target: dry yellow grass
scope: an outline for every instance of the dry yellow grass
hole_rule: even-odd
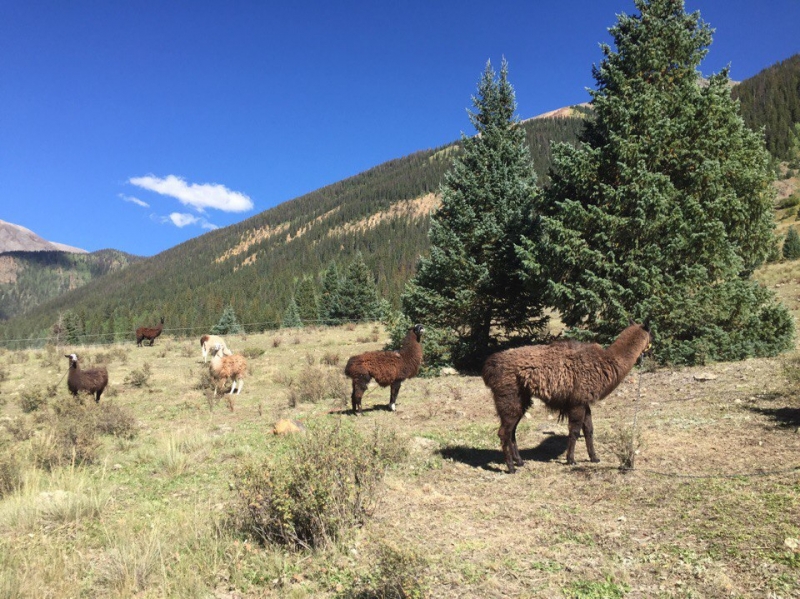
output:
[[[536,405],[519,427],[518,442],[526,464],[513,476],[505,474],[491,396],[478,377],[415,378],[403,384],[396,414],[386,411],[388,389],[373,389],[364,396],[364,416],[351,417],[340,398],[289,407],[289,384],[313,364],[339,373],[341,366],[327,366],[322,358],[334,352],[343,357],[384,346],[387,334],[372,342],[370,325],[283,333],[265,334],[230,339],[232,347],[261,347],[242,392],[228,402],[197,387],[205,366],[194,340],[159,338],[154,347],[121,346],[108,367],[113,391],[94,410],[110,402],[134,412],[141,428],[135,439],[104,438],[96,464],[48,473],[29,471],[25,490],[0,499],[0,596],[95,596],[334,597],[343,595],[374,567],[383,540],[425,559],[417,573],[431,597],[800,597],[800,554],[791,546],[800,536],[800,399],[785,377],[780,358],[633,374],[593,411],[600,464],[589,463],[581,440],[576,451],[577,467],[565,466],[566,428]],[[272,427],[281,417],[306,423],[347,420],[366,434],[378,426],[391,430],[408,446],[409,458],[387,473],[379,509],[347,544],[310,556],[261,547],[231,530],[226,522],[236,464],[289,451],[292,436],[272,435]],[[22,413],[17,400],[27,387],[57,384],[68,364],[48,360],[45,352],[29,351],[27,361],[7,360],[8,376],[0,385],[0,423],[34,416]],[[633,472],[621,473],[613,449],[613,436],[635,422],[643,441]],[[124,377],[147,362],[152,370],[147,387],[125,386]],[[60,348],[90,357],[110,348]],[[71,401],[62,380],[56,402]],[[46,516],[39,506],[46,501],[55,501]]]

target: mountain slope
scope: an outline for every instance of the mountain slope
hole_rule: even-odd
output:
[[[28,229],[19,225],[0,220],[0,254],[16,251],[28,252],[43,251],[58,251],[74,253],[89,253],[85,250],[54,242],[47,241]]]
[[[116,250],[103,250],[91,253],[84,252],[80,253],[62,251],[48,250],[46,251],[13,251],[0,254],[0,321],[12,318],[54,298],[64,294],[93,280],[124,268],[129,264],[142,259]]]
[[[748,126],[755,130],[764,129],[767,148],[774,157],[783,160],[789,159],[794,141],[794,125],[800,122],[800,53],[773,65],[733,88],[732,95],[739,100],[743,117]]]
[[[0,333],[6,339],[46,336],[61,312],[72,311],[77,315],[88,341],[130,337],[135,326],[156,321],[162,313],[166,318],[166,329],[203,330],[217,321],[225,305],[232,304],[240,321],[257,330],[278,324],[300,278],[307,275],[319,276],[333,260],[344,268],[359,250],[376,276],[380,292],[396,304],[406,281],[413,273],[419,256],[428,250],[429,214],[438,202],[436,192],[460,145],[456,143],[387,162],[360,174],[285,203],[232,226],[207,233],[56,298],[1,326]],[[529,120],[523,123],[537,171],[542,178],[550,165],[550,140],[574,142],[582,126],[584,109],[577,109],[577,115]]]
[[[223,308],[230,303],[248,330],[261,330],[278,324],[300,278],[311,275],[318,278],[332,260],[344,267],[359,250],[376,276],[380,292],[396,306],[404,285],[413,273],[419,256],[428,250],[429,215],[438,202],[436,192],[460,145],[456,143],[437,149],[424,151],[380,165],[363,173],[284,203],[232,226],[210,232],[60,296],[0,326],[0,340],[46,336],[61,313],[75,313],[87,342],[131,338],[135,326],[156,322],[160,315],[166,315],[166,329],[194,335],[205,331],[218,320]],[[590,108],[578,106],[522,122],[536,171],[544,184],[550,163],[550,142],[575,143]],[[744,121],[758,126],[787,103],[770,97],[785,92],[785,85],[774,86],[746,80],[732,89],[747,89],[748,84],[764,90],[753,103],[742,99]],[[795,69],[795,57],[777,67]]]

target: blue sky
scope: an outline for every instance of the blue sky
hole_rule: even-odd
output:
[[[466,112],[487,59],[497,67],[505,55],[521,119],[588,100],[586,89],[595,87],[590,68],[602,59],[598,43],[611,41],[606,30],[616,22],[616,13],[636,13],[633,0],[485,1],[462,0],[382,2],[150,1],[133,2],[5,0],[0,7],[0,219],[27,227],[46,239],[94,251],[110,247],[149,257],[213,228],[233,224],[274,206],[394,158],[449,143],[472,131]],[[717,32],[701,71],[709,75],[730,64],[732,79],[742,80],[800,51],[800,0],[686,0],[687,11],[697,11]]]

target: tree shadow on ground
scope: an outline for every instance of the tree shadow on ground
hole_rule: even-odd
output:
[[[497,472],[505,472],[506,468],[504,455],[501,449],[494,450],[469,447],[461,445],[449,445],[438,451],[442,457],[474,467]],[[520,449],[520,455],[524,461],[550,462],[557,459],[566,452],[568,436],[552,434],[547,437],[535,448]]]
[[[800,408],[785,407],[775,408],[751,407],[750,410],[775,420],[779,426],[789,428],[796,428],[800,427]]]

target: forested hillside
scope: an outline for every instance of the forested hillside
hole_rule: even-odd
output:
[[[91,253],[75,253],[60,251],[13,251],[0,254],[0,320],[6,320],[30,310],[38,305],[79,287],[94,279],[122,269],[140,258],[115,250],[109,249]]]
[[[137,262],[74,290],[77,274],[69,274],[65,281],[56,282],[59,267],[36,274],[33,268],[13,282],[0,281],[0,308],[4,317],[19,315],[0,325],[0,341],[7,346],[30,344],[12,340],[49,337],[55,323],[65,316],[76,326],[81,339],[88,342],[132,339],[135,326],[157,323],[160,314],[166,317],[166,330],[193,334],[204,331],[217,322],[228,304],[249,331],[279,326],[299,282],[309,276],[320,292],[322,275],[333,261],[341,273],[359,250],[376,278],[379,293],[396,307],[406,281],[412,276],[419,256],[428,250],[429,213],[438,203],[438,189],[461,142],[423,151],[376,166],[370,170],[282,204],[232,226],[204,234],[153,257]],[[734,87],[732,94],[740,100],[744,121],[754,129],[764,127],[768,150],[779,160],[789,156],[794,126],[800,119],[800,54],[773,66]],[[574,143],[591,108],[576,106],[544,118],[530,119],[522,122],[540,184],[546,183],[550,163],[550,141]],[[35,307],[30,289],[39,286],[52,290],[52,300]]]
[[[800,53],[772,66],[734,87],[732,93],[734,97],[740,99],[742,116],[749,127],[755,130],[764,128],[767,148],[772,155],[781,160],[789,159],[792,146],[797,143],[797,131],[794,124],[800,123]]]
[[[423,151],[379,165],[363,173],[292,200],[232,226],[210,232],[56,298],[2,325],[0,333],[8,346],[10,340],[48,337],[61,314],[76,324],[81,339],[90,342],[132,338],[136,326],[157,322],[160,315],[166,316],[165,329],[191,334],[205,330],[218,321],[225,307],[231,304],[240,321],[253,331],[278,326],[300,279],[310,275],[319,287],[321,276],[333,260],[344,270],[359,250],[376,278],[380,294],[396,306],[405,283],[413,273],[418,257],[428,249],[429,213],[436,205],[439,186],[461,144],[455,143],[445,147]],[[550,166],[550,140],[573,142],[578,136],[586,109],[576,108],[571,115],[554,118],[537,118],[523,122],[536,170],[542,179]]]

